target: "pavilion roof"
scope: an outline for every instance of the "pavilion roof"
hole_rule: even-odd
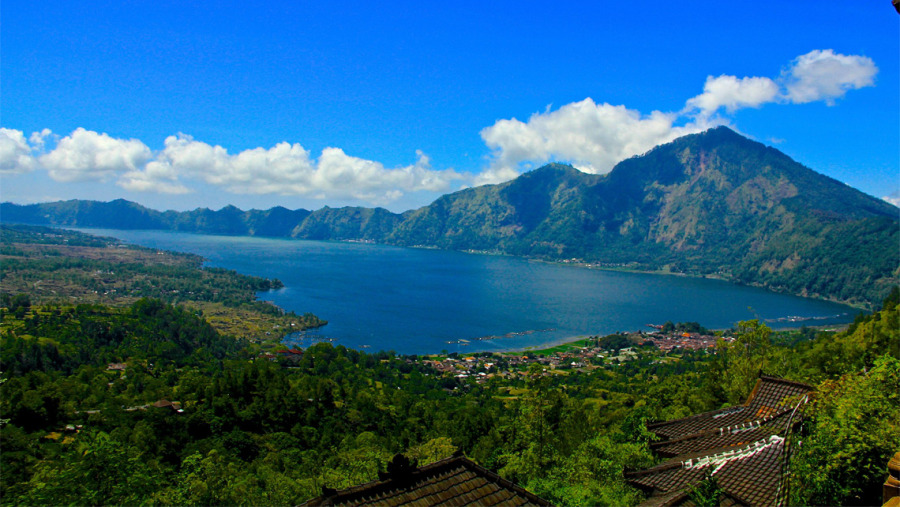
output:
[[[680,505],[689,502],[689,488],[712,474],[722,491],[725,505],[739,505],[760,506],[777,505],[782,485],[782,466],[785,450],[785,439],[777,435],[736,447],[708,451],[687,459],[675,458],[648,469],[627,474],[628,481],[637,486],[655,493],[643,506]]]
[[[785,499],[783,466],[789,457],[790,434],[801,413],[798,409],[805,403],[807,394],[814,389],[809,385],[773,377],[760,376],[752,393],[744,404],[671,421],[648,425],[648,429],[665,440],[650,445],[659,455],[670,459],[655,467],[625,474],[628,482],[652,494],[643,506],[693,505],[689,490],[700,481],[713,477],[721,491],[720,505],[778,505]]]
[[[806,384],[773,377],[763,376],[758,379],[756,386],[744,404],[695,415],[680,419],[647,425],[649,430],[666,439],[675,439],[709,430],[736,426],[750,422],[768,419],[793,409],[790,399],[810,392],[814,389]]]
[[[445,505],[462,506],[466,505],[481,506],[501,505],[506,506],[548,506],[548,502],[462,456],[448,458],[419,468],[394,467],[394,471],[378,481],[342,490],[324,490],[322,496],[313,499],[304,504],[310,506],[363,506],[367,505],[388,506],[430,506]],[[396,456],[394,462],[399,462]]]

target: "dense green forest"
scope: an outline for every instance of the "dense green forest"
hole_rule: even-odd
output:
[[[835,300],[874,309],[900,278],[900,209],[809,169],[775,149],[746,138],[723,126],[666,143],[643,155],[624,160],[605,175],[590,175],[563,164],[550,164],[501,184],[469,188],[442,196],[429,205],[399,214],[386,210],[351,207],[293,211],[282,208],[243,211],[230,205],[220,210],[155,211],[121,199],[112,202],[72,201],[28,205],[0,204],[0,215],[5,222],[128,229],[161,229],[212,234],[275,236],[303,239],[371,241],[396,245],[497,252],[550,260],[575,261],[598,266],[710,276],[794,294]]]
[[[366,353],[325,344],[309,347],[299,360],[257,358],[259,347],[220,335],[197,315],[156,300],[139,300],[129,307],[30,305],[20,296],[6,297],[3,311],[0,401],[2,419],[2,503],[7,504],[296,504],[319,494],[322,487],[341,488],[373,480],[396,452],[427,463],[459,451],[555,503],[570,505],[626,505],[638,502],[642,495],[624,483],[622,471],[653,465],[646,422],[676,418],[744,400],[760,371],[812,383],[820,389],[802,428],[804,443],[795,453],[792,493],[796,504],[871,504],[878,500],[885,462],[900,445],[900,298],[896,290],[877,313],[859,318],[845,333],[825,333],[789,346],[779,345],[766,326],[754,321],[740,324],[734,343],[721,342],[715,354],[685,351],[664,361],[650,351],[629,363],[555,375],[534,364],[513,377],[494,376],[484,383],[442,376],[418,358]],[[161,400],[177,402],[184,412],[152,405]],[[110,362],[124,362],[124,370],[108,368]]]

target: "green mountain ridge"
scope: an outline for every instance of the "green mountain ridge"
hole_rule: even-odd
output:
[[[425,246],[446,249],[490,251],[550,260],[567,260],[724,278],[735,282],[762,286],[773,290],[870,306],[881,300],[898,281],[900,273],[900,209],[803,166],[777,150],[748,139],[723,126],[702,133],[686,136],[620,163],[607,175],[589,175],[564,164],[549,164],[502,184],[469,188],[440,197],[428,206],[398,214],[379,208],[350,207],[292,211],[281,207],[246,211],[230,206],[217,211],[199,209],[187,212],[158,212],[124,200],[103,203],[80,200],[22,206],[4,202],[0,208],[0,219],[6,222],[128,229],[162,229],[215,234],[248,235],[325,240],[363,240],[403,246]]]

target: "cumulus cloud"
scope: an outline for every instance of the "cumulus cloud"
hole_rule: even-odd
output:
[[[490,166],[475,176],[472,182],[473,186],[478,186],[492,184],[497,184],[514,179],[519,175],[519,172],[515,169],[509,166]]]
[[[595,173],[606,173],[618,162],[626,158],[643,153],[657,145],[687,134],[702,131],[711,125],[704,120],[680,126],[674,124],[678,114],[655,111],[647,116],[621,105],[597,104],[588,97],[582,101],[565,105],[556,110],[533,114],[526,123],[516,119],[500,120],[481,131],[481,137],[492,150],[493,166],[482,177],[499,179],[517,173],[513,168],[524,162],[541,163],[554,160],[570,162],[584,172]]]
[[[180,194],[193,192],[192,185],[202,181],[231,193],[261,195],[270,194],[303,196],[324,199],[356,199],[378,204],[388,204],[411,192],[440,192],[448,190],[454,182],[470,182],[474,177],[451,170],[434,170],[428,156],[417,150],[415,163],[404,167],[387,168],[379,162],[352,156],[335,147],[325,148],[316,160],[300,144],[283,142],[269,148],[253,148],[232,155],[224,147],[211,145],[184,134],[171,135],[165,140],[163,149],[155,152],[138,139],[116,139],[107,134],[79,128],[67,136],[60,138],[47,129],[34,133],[27,139],[22,131],[0,128],[0,174],[17,174],[43,168],[53,180],[61,182],[110,181],[129,191]],[[51,149],[46,149],[47,141],[56,143]]]
[[[702,94],[687,101],[687,110],[698,110],[705,115],[710,115],[724,106],[728,112],[733,112],[738,109],[750,107],[758,107],[765,103],[774,101],[779,93],[779,87],[773,80],[765,77],[746,77],[740,79],[734,76],[722,75],[718,77],[708,76]]]
[[[886,196],[882,197],[883,200],[894,205],[895,206],[900,207],[900,190],[897,190],[892,193]]]
[[[454,170],[437,171],[431,170],[429,158],[417,150],[417,162],[412,165],[395,169],[387,169],[380,163],[346,155],[340,148],[326,148],[320,156],[316,170],[312,178],[318,188],[338,193],[343,189],[352,189],[351,197],[368,200],[389,200],[398,194],[389,192],[393,189],[411,191],[426,191],[437,192],[447,190],[453,181],[466,179]]]
[[[313,169],[308,153],[298,144],[280,143],[270,149],[258,148],[243,151],[236,155],[230,155],[224,147],[211,145],[194,139],[190,135],[179,134],[165,139],[165,147],[159,155],[158,160],[159,164],[186,178],[198,179],[223,188],[232,193],[249,194],[279,193],[278,194],[305,193],[310,189],[295,184]]]
[[[19,174],[29,172],[36,168],[36,162],[32,154],[32,149],[26,140],[23,132],[18,130],[4,128],[0,128],[0,174]]]
[[[720,112],[723,108],[728,115],[744,108],[757,108],[769,103],[800,103],[823,101],[830,105],[848,91],[872,85],[878,70],[871,58],[855,55],[842,55],[830,50],[813,50],[796,58],[776,77],[740,77],[730,75],[708,76],[701,94],[689,99],[681,111],[668,113],[656,111],[646,115],[621,105],[597,104],[590,98],[532,115],[526,122],[515,119],[501,119],[481,131],[481,137],[491,150],[491,166],[475,178],[476,183],[494,183],[513,178],[524,168],[552,161],[565,161],[588,173],[606,173],[620,160],[643,153],[659,144],[718,125],[730,123]]]
[[[829,50],[815,50],[796,58],[785,72],[783,78],[785,85],[785,98],[794,103],[805,103],[822,100],[830,105],[834,104],[835,99],[843,97],[847,91],[874,85],[874,78],[878,70],[872,59],[857,55],[842,55]]]
[[[58,140],[57,135],[56,137],[49,128],[45,128],[40,132],[33,132],[29,138],[29,141],[33,147],[37,151],[43,151],[47,139],[52,138]]]
[[[479,132],[490,152],[488,164],[478,174],[432,169],[429,158],[418,150],[414,164],[388,169],[382,163],[353,156],[337,146],[325,148],[317,158],[298,143],[283,142],[268,148],[259,147],[232,154],[223,147],[205,143],[182,133],[165,138],[163,150],[154,151],[138,139],[121,139],[81,128],[62,138],[45,129],[26,138],[22,131],[0,128],[0,174],[17,174],[42,169],[59,182],[110,181],[129,191],[180,194],[191,192],[200,182],[234,194],[265,195],[291,195],[327,199],[355,199],[385,205],[413,192],[443,192],[457,186],[500,183],[514,178],[524,169],[552,161],[567,162],[587,173],[606,173],[620,161],[687,134],[730,122],[720,111],[730,114],[744,108],[757,108],[769,103],[789,104],[822,101],[830,105],[851,90],[873,85],[878,69],[870,58],[857,55],[844,55],[828,50],[815,50],[797,57],[775,77],[707,76],[702,93],[687,100],[682,111],[645,113],[619,105],[595,102],[590,98],[533,114],[527,120],[501,119]]]
[[[89,181],[108,181],[121,173],[137,171],[145,166],[152,158],[152,152],[144,143],[136,139],[124,140],[114,138],[105,133],[99,133],[79,127],[71,134],[61,139],[53,150],[39,157],[40,164],[54,180],[64,182]]]
[[[447,190],[453,182],[468,178],[452,170],[433,170],[427,156],[418,150],[416,164],[390,170],[378,162],[348,155],[340,148],[325,148],[317,160],[312,159],[309,152],[299,144],[280,143],[269,149],[255,148],[232,155],[223,147],[210,145],[183,134],[166,138],[165,145],[156,162],[162,167],[170,168],[176,175],[200,180],[238,194],[265,194],[298,195],[321,198],[352,198],[377,203],[387,203],[397,199],[406,192],[427,191],[437,192]],[[159,172],[167,176],[174,173]]]
[[[749,77],[739,78],[730,75],[708,76],[702,94],[688,100],[682,114],[692,113],[701,116],[711,116],[723,107],[730,113],[742,108],[755,107],[774,102],[798,104],[819,101],[832,105],[848,91],[874,85],[874,78],[878,71],[873,61],[865,56],[840,54],[829,50],[814,50],[798,57],[775,79],[764,77]]]
[[[177,182],[177,173],[171,165],[156,161],[152,161],[147,164],[143,170],[135,170],[124,173],[118,180],[116,184],[124,189],[135,192],[151,192],[165,194],[184,194],[191,193],[190,189],[182,184]]]

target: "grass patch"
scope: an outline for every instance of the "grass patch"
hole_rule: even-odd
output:
[[[591,341],[589,338],[584,338],[577,340],[541,349],[527,348],[522,351],[510,352],[509,355],[521,356],[527,354],[544,355],[546,356],[561,353],[577,351],[590,345]]]

